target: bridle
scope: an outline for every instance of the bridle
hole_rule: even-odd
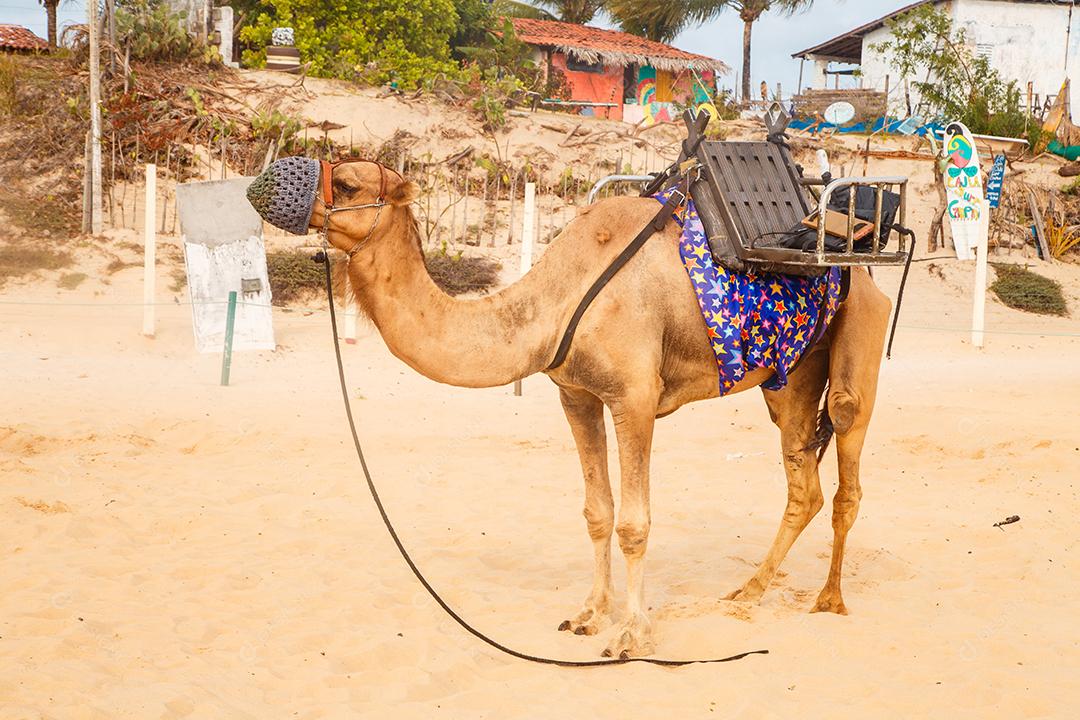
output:
[[[338,212],[376,208],[376,215],[365,237],[354,244],[345,254],[350,260],[372,237],[381,216],[382,208],[389,204],[386,200],[387,170],[401,178],[400,174],[373,160],[353,158],[333,162],[320,160],[321,189],[324,217],[319,233],[322,238],[324,247],[329,247],[328,234],[331,216]],[[339,207],[335,207],[333,201],[333,171],[342,164],[360,162],[373,164],[379,169],[380,179],[379,193],[375,202]]]

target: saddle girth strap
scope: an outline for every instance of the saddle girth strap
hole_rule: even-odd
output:
[[[591,286],[577,307],[564,333],[553,360],[545,371],[552,371],[561,366],[567,357],[576,330],[585,312],[603,288],[629,261],[655,232],[663,230],[677,209],[686,201],[688,194],[688,181],[683,191],[675,191],[656,215],[646,224],[638,234],[610,264]]]

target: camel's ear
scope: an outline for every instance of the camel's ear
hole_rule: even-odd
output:
[[[401,183],[391,190],[387,199],[393,206],[401,206],[406,205],[416,200],[420,193],[419,187],[413,180]]]

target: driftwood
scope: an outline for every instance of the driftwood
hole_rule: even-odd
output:
[[[545,129],[551,130],[556,132],[563,133],[567,132],[568,128],[566,125],[561,125],[549,123],[540,123],[540,126]],[[581,126],[579,122],[578,127]]]
[[[1049,262],[1053,260],[1050,253],[1045,234],[1045,228],[1043,218],[1034,191],[1028,186],[1027,191],[1031,213],[1034,224],[1036,237],[1043,259]]]
[[[443,164],[452,166],[470,156],[475,152],[473,146],[469,145],[465,149],[448,156],[443,162]]]
[[[1063,166],[1058,169],[1058,174],[1063,177],[1067,177],[1080,176],[1080,161],[1074,161],[1069,164]]]
[[[566,134],[562,141],[558,144],[561,146],[565,146],[568,141],[575,135],[581,126],[581,123],[579,123],[572,128]]]
[[[624,135],[613,130],[602,130],[585,134],[574,141],[566,143],[564,140],[563,147],[577,147],[582,145],[595,143],[613,136],[617,138]]]

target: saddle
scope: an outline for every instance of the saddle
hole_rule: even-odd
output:
[[[688,132],[678,161],[652,181],[641,194],[648,197],[678,184],[686,186],[700,216],[714,260],[728,270],[743,272],[754,270],[804,276],[821,276],[834,266],[905,265],[909,256],[905,241],[915,236],[903,226],[907,177],[859,177],[834,179],[827,173],[820,177],[806,177],[802,167],[792,160],[784,132],[791,119],[776,102],[765,115],[768,137],[765,142],[709,141],[702,136],[710,116],[687,111],[683,116]],[[884,249],[895,233],[900,241],[896,252]],[[823,188],[817,197],[811,196],[810,187]]]

